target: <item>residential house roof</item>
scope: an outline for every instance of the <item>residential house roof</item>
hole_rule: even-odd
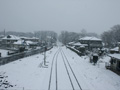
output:
[[[70,42],[67,44],[74,44],[76,42]]]
[[[83,45],[79,42],[72,44],[76,46],[80,46]]]
[[[85,45],[80,43],[81,42],[78,42],[73,44],[75,46],[80,46],[81,48],[85,47]]]
[[[24,42],[24,40],[18,40],[18,41],[13,43],[13,44],[22,45]]]
[[[114,51],[119,51],[119,47],[115,47],[115,48],[109,50]]]
[[[26,41],[27,46],[28,45],[33,44],[33,42],[31,41]]]
[[[25,37],[23,36],[19,38],[24,39],[40,39],[36,37],[29,38],[31,37]]]
[[[22,44],[27,45],[33,44],[37,44],[37,42],[27,41],[22,40],[18,40],[18,41],[13,43],[13,44],[22,45]]]
[[[20,38],[14,35],[8,35],[4,37],[3,36],[2,40],[19,40]]]
[[[101,39],[94,37],[85,37],[78,39],[81,40],[86,40],[99,41],[103,41]]]
[[[120,60],[120,54],[109,54],[109,56]]]

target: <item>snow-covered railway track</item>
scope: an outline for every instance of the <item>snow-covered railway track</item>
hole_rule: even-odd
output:
[[[55,59],[56,59],[55,68],[56,68],[55,73],[56,71],[55,75],[56,73],[56,90],[57,90],[58,85],[57,84],[57,58],[59,53],[61,49],[59,47],[58,52],[57,50],[53,57],[52,62],[50,74],[49,83],[48,90],[51,90],[51,83],[53,71],[53,67]]]
[[[73,70],[64,52],[63,51],[62,49],[61,52],[61,53],[65,67],[70,81],[71,85],[73,89],[74,90],[76,90],[75,86],[74,86],[73,82],[74,83],[72,78],[70,77],[72,77],[70,73],[71,72],[72,73],[76,83],[77,83],[77,84],[79,88],[80,89],[76,89],[79,90],[82,90],[82,88]],[[69,68],[69,69],[68,70],[68,68]]]
[[[59,90],[63,89],[61,90],[67,90],[65,89],[70,90],[82,90],[82,89],[74,72],[66,56],[60,47],[56,52],[53,57],[51,66],[50,73],[49,81],[48,90]]]

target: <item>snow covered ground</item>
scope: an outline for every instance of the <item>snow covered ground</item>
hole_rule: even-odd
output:
[[[53,68],[51,78],[51,85],[50,90],[56,90],[56,77],[57,79],[58,90],[73,90],[70,81],[67,71],[65,67],[63,58],[66,59],[64,58],[66,57],[62,57],[62,51],[60,50],[63,50],[73,70],[80,85],[82,89],[83,90],[120,90],[120,76],[119,76],[111,71],[105,69],[105,62],[107,62],[109,61],[109,57],[103,57],[103,59],[100,59],[99,63],[96,65],[95,66],[90,63],[89,62],[89,58],[86,56],[81,57],[79,56],[75,53],[65,47],[55,47],[49,51],[47,51],[46,56],[48,68],[42,67],[44,56],[43,54],[39,54],[21,59],[18,60],[2,66],[0,66],[0,74],[2,74],[5,76],[9,76],[6,78],[5,79],[9,82],[15,87],[10,87],[8,90],[14,89],[19,90],[49,90],[48,85],[49,87],[51,69],[53,58],[54,58]],[[68,68],[68,70],[75,89],[76,90],[80,90],[76,82],[75,81],[74,77],[70,71],[70,68]],[[67,61],[65,61],[67,67],[69,67],[67,63]],[[57,61],[57,68],[56,65],[56,59]],[[56,69],[57,71],[57,78],[56,75]],[[3,89],[2,85],[0,88],[1,89]]]
[[[107,57],[107,56],[102,59],[99,60],[103,62],[100,62],[95,66],[90,63],[89,62],[89,58],[84,56],[82,57],[77,56],[74,52],[71,52],[71,51],[67,49],[66,51],[64,48],[64,51],[66,54],[74,70],[78,76],[79,81],[82,80],[81,86],[83,84],[91,90],[120,90],[120,76],[119,76],[111,71],[105,69],[105,62],[109,61],[109,57]]]
[[[8,50],[0,49],[1,57],[6,57],[7,55]]]

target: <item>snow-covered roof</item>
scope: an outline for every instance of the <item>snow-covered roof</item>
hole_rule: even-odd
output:
[[[16,41],[18,42],[14,42],[14,44],[20,45],[24,44],[24,45],[37,44],[37,42],[27,41],[21,40]]]
[[[25,37],[23,36],[19,38],[24,39],[40,39],[36,37],[29,38],[31,37]]]
[[[20,36],[21,39],[26,39],[28,37]]]
[[[31,41],[26,41],[27,46],[28,45],[33,44],[33,42]]]
[[[94,37],[85,37],[78,39],[81,40],[90,40],[97,41],[101,41],[101,39]]]
[[[17,40],[19,41],[12,43],[15,44],[20,45],[24,43],[24,40]]]
[[[120,42],[117,43],[120,45]]]
[[[109,56],[120,60],[120,54],[109,54]]]
[[[70,42],[67,44],[74,44],[74,42]]]
[[[72,44],[76,46],[80,46],[83,45],[79,42]]]
[[[119,47],[115,47],[115,48],[109,50],[114,51],[119,51]]]
[[[19,40],[20,38],[14,35],[8,35],[3,38],[1,39],[4,40]]]

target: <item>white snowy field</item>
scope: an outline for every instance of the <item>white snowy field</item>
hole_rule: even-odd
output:
[[[0,49],[1,57],[6,57],[7,55],[8,50]]]
[[[57,50],[58,52],[59,47],[57,48],[55,47],[49,51],[47,51],[46,56],[47,62],[48,68],[44,68],[40,66],[43,62],[44,55],[43,54],[39,54],[21,59],[18,60],[2,66],[0,66],[0,74],[4,73],[5,76],[9,76],[6,78],[13,86],[14,84],[14,87],[10,87],[8,90],[16,89],[17,90],[48,90],[49,82],[50,78],[50,74],[53,57],[56,52]],[[75,74],[82,88],[82,90],[120,90],[120,76],[119,76],[111,71],[105,69],[105,61],[106,63],[109,59],[109,57],[105,57],[102,59],[100,59],[101,62],[95,66],[90,63],[89,62],[89,58],[86,56],[81,57],[79,56],[75,53],[70,50],[65,48],[66,47],[61,47],[61,48],[65,54]],[[58,86],[58,90],[72,90],[72,88],[70,82],[63,60],[61,53],[59,50],[58,57],[56,56],[54,60],[53,67],[51,83],[51,89],[49,90],[56,90],[55,86],[56,82],[56,73],[55,75],[56,67],[56,59],[57,61],[57,73],[58,83],[57,81]],[[77,85],[73,77],[71,72],[68,73],[70,73],[70,77],[72,77],[73,84],[75,88],[75,90],[80,90]],[[3,89],[3,87],[0,87],[0,89]],[[70,69],[67,70],[70,71]]]

